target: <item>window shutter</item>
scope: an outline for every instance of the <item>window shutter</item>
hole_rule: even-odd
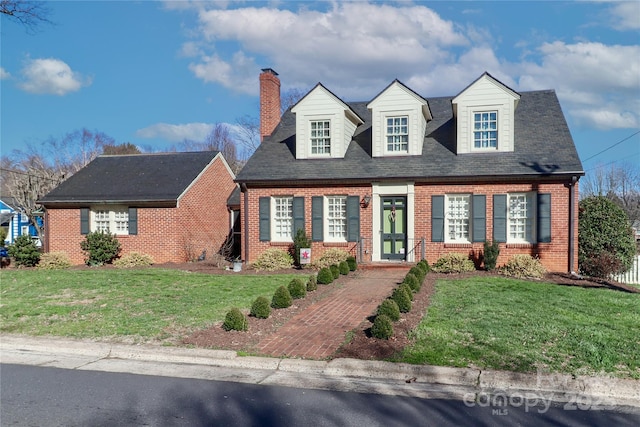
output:
[[[259,197],[259,237],[260,241],[270,241],[270,204],[271,202],[270,197]]]
[[[312,241],[323,241],[323,196],[312,196]]]
[[[493,195],[493,240],[496,242],[507,242],[507,195]]]
[[[359,241],[360,235],[360,196],[348,196],[347,199],[346,214],[347,212],[347,241],[351,242],[355,242]]]
[[[537,226],[538,236],[538,242],[548,243],[551,242],[551,194],[547,193],[539,194],[537,200],[537,214],[538,222]]]
[[[90,232],[89,223],[89,208],[81,208],[80,211],[80,230],[81,234],[85,235],[89,233]]]
[[[472,195],[472,213],[473,217],[472,232],[472,242],[484,242],[486,239],[486,195]]]
[[[128,211],[128,231],[129,235],[137,235],[138,233],[138,227],[137,208],[129,208]]]
[[[534,221],[536,221],[537,215],[537,200],[536,193],[526,193],[527,211],[527,219],[525,225],[525,238],[527,242],[532,243],[536,243],[536,237],[537,237],[534,233]]]
[[[293,200],[293,237],[295,237],[298,229],[305,230],[304,201],[304,197],[294,197]]]
[[[431,200],[432,204],[432,213],[431,217],[432,229],[432,242],[444,242],[444,218],[445,220],[444,211],[444,196],[440,195],[441,196],[432,196]]]

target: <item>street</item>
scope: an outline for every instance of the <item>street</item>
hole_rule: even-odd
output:
[[[597,410],[577,404],[557,403],[529,406],[517,401],[476,403],[465,401],[354,393],[195,379],[191,379],[2,364],[0,368],[1,384],[0,426],[7,426],[312,426],[478,426],[509,425],[538,426],[640,426],[640,411],[636,408]]]

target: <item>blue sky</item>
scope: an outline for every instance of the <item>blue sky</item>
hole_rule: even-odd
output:
[[[486,71],[517,91],[555,88],[586,171],[613,162],[640,165],[640,2],[495,1],[491,2],[335,2],[173,1],[57,1],[49,3],[55,25],[43,25],[32,35],[20,25],[1,16],[0,99],[1,155],[83,128],[105,132],[119,143],[130,142],[151,151],[161,151],[185,139],[202,140],[216,122],[233,124],[244,115],[258,117],[258,76],[261,68],[269,67],[279,72],[283,89],[309,90],[319,81],[345,101],[369,101],[396,78],[425,97],[455,95]]]

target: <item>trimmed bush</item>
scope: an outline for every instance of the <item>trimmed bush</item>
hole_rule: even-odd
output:
[[[431,269],[427,261],[423,259],[418,262],[417,265],[424,273],[425,277],[427,276],[425,275],[431,271]]]
[[[334,279],[333,274],[329,268],[325,267],[319,270],[317,277],[317,283],[322,284],[328,284],[332,283]]]
[[[356,271],[357,269],[357,262],[355,257],[352,256],[348,256],[350,257],[347,257],[346,261],[349,267],[350,271]]]
[[[269,317],[271,312],[270,302],[267,298],[263,296],[259,296],[254,301],[251,306],[250,313],[251,316],[262,319],[265,319]]]
[[[292,252],[293,250],[293,258],[297,266],[301,267],[302,265],[300,261],[300,249],[305,248],[311,248],[311,240],[307,237],[306,232],[304,229],[301,228],[297,230],[294,238]]]
[[[475,266],[472,260],[469,259],[467,255],[456,253],[451,253],[443,256],[434,263],[432,270],[438,273],[458,273],[475,271]]]
[[[418,280],[420,284],[425,280],[426,274],[422,269],[416,266],[414,266],[409,270],[408,274],[413,274]]]
[[[419,292],[421,288],[421,284],[414,274],[410,273],[408,273],[405,277],[403,281],[403,283],[408,285],[412,292]]]
[[[340,270],[337,264],[332,264],[329,268],[332,274],[334,280],[339,278],[340,274]]]
[[[539,260],[528,255],[524,254],[516,254],[510,258],[508,262],[498,271],[502,274],[510,277],[521,278],[539,278],[543,277],[545,270]]]
[[[7,249],[9,256],[13,258],[17,266],[32,267],[39,263],[41,254],[30,235],[22,235],[17,237],[12,245],[9,245]]]
[[[290,307],[293,303],[293,299],[288,289],[284,286],[279,286],[276,290],[272,298],[271,307],[278,309]]]
[[[349,253],[347,251],[340,249],[332,248],[323,252],[322,254],[313,264],[314,267],[320,269],[324,267],[328,267],[333,264],[337,265],[341,262],[346,260],[349,256]]]
[[[290,294],[293,299],[300,299],[305,297],[307,292],[306,285],[301,278],[295,278],[291,280],[288,286],[288,290]]]
[[[349,275],[347,274],[351,271],[350,270],[348,263],[346,261],[343,261],[338,265],[339,269],[339,273],[342,275]]]
[[[84,241],[80,242],[81,249],[85,252],[85,263],[90,266],[100,266],[104,264],[110,263],[117,258],[121,250],[121,246],[115,235],[109,232],[96,231],[88,233]]]
[[[379,306],[377,310],[377,315],[385,315],[389,317],[393,321],[398,321],[400,318],[400,312],[399,308],[397,304],[394,300],[390,299],[385,299]]]
[[[308,280],[307,283],[306,288],[307,286],[307,291],[309,292],[317,290],[317,280],[316,275],[311,275]]]
[[[371,333],[373,337],[380,339],[389,339],[393,334],[393,327],[391,319],[385,315],[378,315],[375,319],[373,324],[371,328]]]
[[[260,254],[257,260],[252,265],[257,272],[262,270],[269,271],[275,271],[275,270],[292,268],[293,264],[293,257],[288,252],[275,248],[269,248]]]
[[[121,268],[146,267],[153,265],[154,262],[151,256],[137,252],[131,252],[113,261],[114,266]]]
[[[65,269],[71,267],[71,262],[68,256],[65,252],[49,252],[41,255],[39,262],[37,266],[38,269],[46,269],[50,270],[57,269]]]
[[[233,330],[240,331],[248,331],[248,321],[245,315],[237,308],[232,308],[226,315],[222,326],[225,331],[229,331]]]
[[[499,242],[494,241],[491,243],[485,240],[484,245],[484,264],[485,270],[490,271],[495,269],[500,250],[499,246]]]
[[[401,283],[398,287],[399,289],[403,289],[407,294],[409,297],[410,301],[413,301],[413,292],[410,286],[406,283]]]
[[[409,312],[411,309],[412,303],[409,295],[404,288],[398,287],[393,292],[391,298],[395,301],[399,308],[400,312],[405,313]]]

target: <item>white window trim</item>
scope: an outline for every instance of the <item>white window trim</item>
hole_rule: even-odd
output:
[[[512,197],[524,197],[527,204],[530,199],[532,201],[531,192],[522,192],[518,193],[507,193],[507,243],[518,244],[530,244],[535,242],[527,241],[527,223],[530,223],[531,235],[536,236],[536,231],[535,227],[536,223],[536,207],[527,205],[527,209],[524,226],[524,238],[515,238],[511,236],[511,229],[512,221],[516,221],[516,218],[512,218],[510,206]]]
[[[103,211],[108,212],[109,229],[109,233],[116,235],[129,235],[128,225],[129,219],[128,207],[123,205],[97,205],[90,208],[90,231],[93,232],[98,231],[96,215],[98,211]],[[126,222],[127,223],[126,232],[117,230],[116,217],[116,213],[121,213],[125,214]]]
[[[270,218],[271,240],[273,242],[293,242],[293,196],[281,195],[279,196],[272,196],[270,200],[272,213]],[[277,208],[277,199],[289,199],[291,204],[290,229],[290,236],[286,238],[283,238],[277,235]]]
[[[499,150],[500,144],[500,113],[499,109],[486,108],[471,110],[470,121],[470,139],[469,144],[471,151],[476,152],[494,152]],[[481,114],[484,113],[496,113],[496,147],[475,147],[475,114]]]
[[[473,210],[472,201],[473,201],[472,194],[468,193],[452,193],[450,194],[445,194],[445,224],[444,243],[459,244],[467,244],[472,242],[472,208]],[[450,213],[449,208],[449,201],[451,197],[466,197],[467,199],[468,210],[467,213],[467,239],[451,239],[449,231],[449,221],[453,219]]]
[[[323,226],[324,234],[323,238],[325,242],[332,243],[343,243],[347,242],[348,231],[347,228],[348,221],[347,212],[347,195],[325,195],[323,203]],[[339,198],[343,199],[344,203],[344,237],[331,237],[329,234],[329,198]]]
[[[327,158],[331,157],[334,148],[335,138],[334,140],[335,134],[334,123],[330,116],[315,116],[313,117],[309,117],[307,122],[308,128],[307,132],[308,140],[308,149],[309,157],[318,158]],[[312,135],[311,136],[312,131],[311,127],[312,122],[329,122],[329,153],[322,153],[318,154],[313,152]]]
[[[384,154],[389,156],[398,155],[408,155],[411,143],[411,116],[410,112],[406,111],[407,112],[395,112],[391,113],[383,114],[382,127],[382,138],[383,150]],[[387,130],[387,123],[388,119],[401,118],[406,116],[407,122],[407,146],[406,150],[399,150],[397,151],[388,149],[387,139],[388,135]]]

